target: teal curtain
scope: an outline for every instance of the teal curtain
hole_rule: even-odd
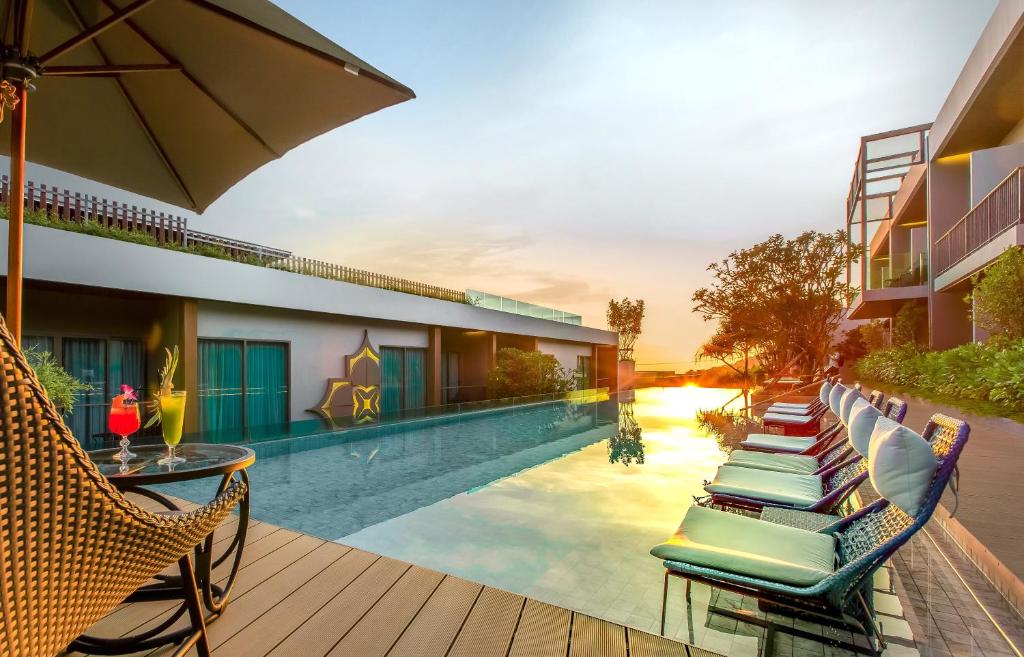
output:
[[[106,427],[107,396],[106,381],[106,340],[67,338],[63,340],[63,366],[70,374],[91,387],[89,391],[77,393],[74,411],[66,419],[73,434],[88,450],[102,446]]]
[[[246,343],[246,427],[250,429],[267,425],[281,424],[287,421],[288,414],[287,405],[287,346],[279,343]]]
[[[420,409],[426,405],[425,386],[426,382],[425,375],[425,366],[426,352],[422,349],[406,349],[404,353],[404,390],[403,409]]]
[[[402,348],[381,347],[381,407],[382,413],[390,413],[402,410],[401,402],[402,398],[401,391],[402,384],[403,352]]]
[[[201,431],[213,431],[243,428],[242,400],[242,343],[235,341],[200,340],[198,345],[199,349],[198,387],[199,399],[199,421]]]
[[[111,396],[120,394],[120,386],[124,384],[129,385],[138,392],[139,399],[144,399],[145,375],[145,351],[144,344],[140,341],[131,340],[111,339],[109,343],[110,354],[109,363],[109,370],[107,378],[108,388]]]

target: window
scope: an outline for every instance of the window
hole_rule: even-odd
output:
[[[38,352],[47,352],[51,354],[55,354],[54,347],[54,338],[46,336],[24,336],[22,340],[22,346],[24,350],[34,350]]]
[[[582,390],[589,388],[590,384],[592,369],[592,356],[577,355],[577,366],[575,374],[576,380],[576,390]]]
[[[91,386],[91,390],[78,394],[74,411],[66,418],[74,436],[88,449],[101,448],[107,429],[107,415],[110,398],[120,393],[120,385],[125,384],[132,386],[142,398],[145,394],[145,349],[143,343],[137,340],[92,338],[65,338],[62,343],[62,365],[72,376]],[[44,349],[47,341],[51,350],[54,342],[52,338],[33,338],[33,342]]]
[[[424,407],[426,403],[425,389],[426,385],[425,372],[426,350],[417,348],[389,347],[381,347],[381,407],[383,413]]]
[[[227,340],[200,339],[199,346],[199,424],[202,431],[245,429],[288,422],[288,347],[286,343]]]

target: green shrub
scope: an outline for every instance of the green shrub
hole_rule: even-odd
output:
[[[943,351],[925,351],[914,345],[903,345],[866,354],[856,365],[856,373],[863,379],[885,383],[918,392],[925,397],[937,395],[949,398],[989,402],[1017,411],[1024,410],[1024,340],[983,344],[971,343]]]
[[[504,348],[497,351],[496,366],[488,373],[487,386],[488,393],[491,398],[501,398],[567,392],[575,388],[575,379],[572,373],[561,367],[554,356],[537,351],[525,351],[513,348]]]
[[[51,401],[62,413],[71,413],[74,408],[77,394],[91,391],[93,387],[78,380],[58,364],[50,352],[31,349],[25,349],[25,356]]]
[[[1024,305],[1021,300],[1024,289],[1024,248],[1009,248],[982,273],[972,278],[973,290],[967,299],[969,303],[973,300],[973,310],[977,324],[991,333],[1012,340],[1024,339]]]
[[[925,304],[911,302],[903,305],[893,318],[892,333],[892,345],[925,345],[928,341],[927,308]]]

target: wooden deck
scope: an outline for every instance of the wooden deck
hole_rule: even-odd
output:
[[[609,622],[448,575],[253,520],[249,527],[242,565],[227,613],[208,626],[215,657],[317,657],[322,656],[387,657],[662,657],[677,656],[710,657],[712,653]],[[124,636],[155,625],[165,618],[173,603],[148,602],[124,605],[99,622],[90,633],[105,636]],[[216,541],[230,540],[237,521],[232,517],[218,530]],[[156,656],[172,652],[166,648],[149,654]],[[215,574],[225,577],[226,568]]]

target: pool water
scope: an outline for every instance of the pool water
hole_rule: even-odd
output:
[[[699,409],[740,409],[744,402],[736,390],[690,388],[643,389],[594,403],[549,403],[314,436],[253,444],[258,460],[250,470],[253,518],[490,585],[656,634],[660,619],[663,566],[648,550],[671,534],[727,455],[723,446],[697,423]],[[667,635],[730,656],[756,655],[762,633],[706,611],[709,603],[745,607],[753,602],[694,585],[692,606],[683,607],[681,586],[670,598]],[[210,499],[193,482],[167,491],[195,500]],[[806,642],[807,655],[828,655],[820,643]]]

